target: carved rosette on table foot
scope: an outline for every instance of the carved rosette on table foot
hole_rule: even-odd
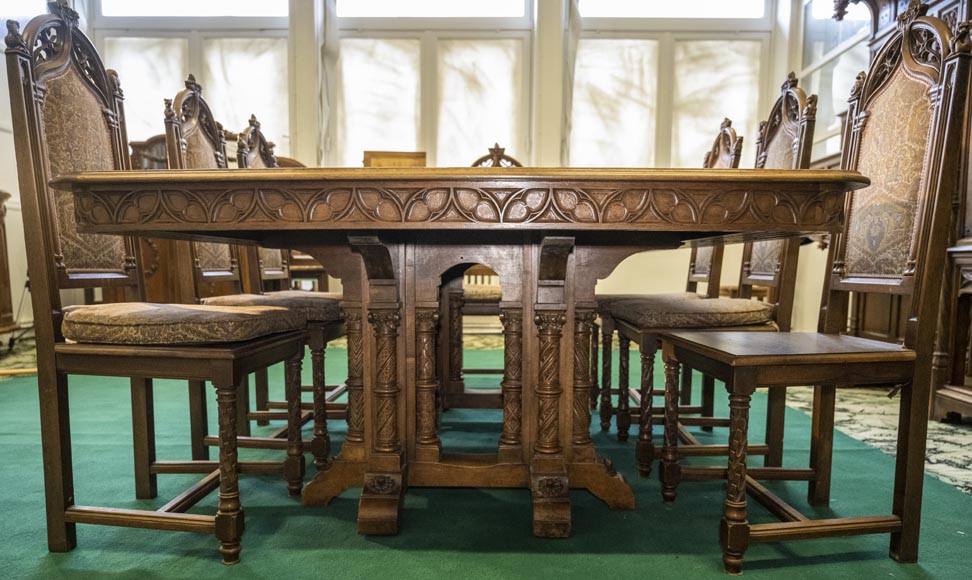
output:
[[[422,462],[439,462],[441,445],[438,433],[437,401],[438,383],[436,376],[436,335],[439,317],[437,309],[421,309],[416,312],[416,427],[416,460]]]
[[[376,378],[372,404],[373,443],[358,509],[358,533],[364,535],[393,535],[398,533],[399,515],[404,490],[401,439],[398,428],[398,398],[400,391],[398,380],[397,349],[398,331],[401,319],[398,308],[388,309],[374,309],[367,316],[374,330],[375,342]]]
[[[365,464],[364,432],[363,353],[362,315],[360,306],[346,306],[342,310],[347,332],[348,354],[348,377],[346,382],[348,390],[347,417],[347,433],[339,455],[323,466],[323,471],[315,459],[315,466],[319,469],[314,479],[305,487],[302,499],[305,506],[326,506],[332,499],[351,487],[361,486],[364,480]]]
[[[539,374],[536,391],[537,405],[537,435],[531,467],[531,491],[533,507],[533,531],[535,536],[558,538],[570,536],[571,520],[569,491],[570,487],[560,439],[560,399],[563,392],[560,381],[561,338],[566,318],[562,310],[537,312],[535,319],[539,340]]]
[[[523,325],[522,310],[518,308],[502,309],[500,317],[504,330],[504,374],[501,384],[503,403],[503,428],[499,443],[498,459],[500,463],[517,463],[522,461],[522,331]]]

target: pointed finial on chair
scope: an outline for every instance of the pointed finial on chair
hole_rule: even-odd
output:
[[[907,10],[900,14],[897,19],[897,26],[899,30],[903,30],[918,18],[926,15],[929,9],[928,5],[923,3],[919,0],[910,0]]]
[[[860,97],[866,78],[866,72],[862,71],[857,74],[854,85],[852,87],[848,101],[852,101]]]
[[[49,13],[60,17],[71,27],[77,27],[79,20],[79,15],[70,5],[68,0],[54,0],[47,3]]]
[[[815,93],[807,97],[807,103],[803,111],[803,117],[809,120],[814,119],[817,111],[818,97]]]
[[[200,84],[196,80],[193,74],[190,73],[185,83],[185,87],[190,90],[199,94],[203,92]]]
[[[260,129],[261,124],[260,123],[255,115],[256,114],[251,114],[250,118],[249,119],[249,126],[254,129]]]
[[[798,84],[798,80],[795,74],[796,73],[792,71],[788,73],[786,80],[783,83],[781,87],[781,91],[785,92],[790,89],[794,88]]]
[[[8,19],[6,22],[7,33],[5,37],[5,43],[8,49],[8,50],[27,53],[27,49],[26,44],[20,32],[20,26],[18,21]]]
[[[732,124],[732,121],[728,118],[724,118],[720,126],[720,129],[724,130],[725,129],[730,128]]]
[[[172,99],[166,98],[164,100],[164,115],[165,119],[175,119],[175,113],[173,109],[173,103]]]
[[[972,52],[972,38],[970,38],[972,23],[967,21],[958,23],[955,28],[953,36],[950,41],[950,48],[952,52],[963,53],[968,53]]]

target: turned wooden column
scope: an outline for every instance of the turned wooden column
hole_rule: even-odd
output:
[[[744,554],[748,546],[748,529],[746,491],[748,428],[748,420],[751,394],[730,392],[729,400],[730,416],[729,451],[726,493],[724,505],[724,513],[720,529],[720,542],[723,548],[723,561],[725,570],[731,574],[740,574]]]
[[[652,422],[654,389],[653,384],[653,375],[655,356],[655,349],[653,345],[641,345],[641,374],[638,440],[636,446],[636,457],[639,471],[642,476],[648,477],[651,472],[654,455],[654,449],[652,437],[653,426]],[[668,404],[669,363],[666,359],[666,406]],[[678,390],[678,378],[677,375],[674,379],[674,389]],[[675,362],[676,367],[680,366]]]
[[[603,432],[609,431],[613,413],[611,396],[612,382],[612,363],[613,325],[602,318],[602,346],[603,352],[602,359],[600,409],[599,412],[600,416],[601,428]]]
[[[665,364],[665,389],[664,442],[661,456],[660,477],[662,484],[662,492],[663,500],[669,503],[674,501],[676,497],[676,490],[680,480],[680,469],[678,451],[679,380],[680,372],[680,363],[672,356],[667,354],[663,356]],[[644,473],[641,456],[638,456],[639,468]],[[650,458],[646,470],[650,472]],[[650,443],[650,423],[649,425],[649,445]]]
[[[574,383],[573,388],[573,411],[572,440],[574,448],[592,446],[592,440],[590,434],[591,411],[590,406],[593,383],[592,375],[591,340],[594,321],[596,317],[593,310],[582,310],[578,309],[575,313],[573,364]]]
[[[504,330],[504,374],[501,383],[503,402],[503,430],[499,441],[501,447],[518,447],[522,445],[522,334],[523,325],[521,308],[509,308],[501,311],[500,317]]]
[[[631,422],[630,409],[630,339],[619,332],[619,395],[616,413],[617,436],[618,440],[623,442],[628,440]]]
[[[535,453],[543,455],[559,455],[562,451],[559,439],[559,404],[562,391],[560,380],[560,343],[566,318],[562,311],[540,312],[534,317],[539,339],[539,378],[536,391],[538,406],[538,428],[535,446]]]
[[[220,543],[220,551],[225,565],[239,563],[241,546],[240,541],[244,527],[244,514],[241,504],[238,483],[238,428],[236,407],[238,403],[238,391],[245,387],[245,381],[243,385],[225,384],[214,385],[217,396],[217,412],[219,435],[219,484],[217,510],[215,521],[215,534]]]
[[[420,457],[432,461],[437,461],[441,445],[437,428],[437,405],[436,396],[439,386],[436,377],[436,335],[439,317],[437,309],[419,309],[416,313],[416,383],[417,455],[430,455],[430,457]]]
[[[347,334],[348,354],[348,375],[346,383],[348,391],[347,416],[347,430],[342,455],[353,446],[361,447],[364,443],[364,429],[363,356],[362,314],[360,308],[345,308],[341,310],[345,321]]]
[[[401,451],[401,441],[398,430],[398,397],[400,390],[398,382],[397,357],[397,340],[401,314],[396,310],[376,310],[369,312],[368,318],[374,329],[376,340],[376,381],[374,391],[374,435],[373,451],[379,453],[397,453]]]

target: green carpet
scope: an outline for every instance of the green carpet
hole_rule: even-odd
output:
[[[287,497],[284,481],[271,477],[244,476],[240,487],[247,517],[241,565],[221,566],[213,536],[78,525],[78,548],[68,554],[50,554],[46,549],[36,378],[26,377],[0,382],[3,399],[0,411],[0,579],[113,578],[315,578],[387,580],[421,579],[572,578],[723,578],[717,534],[723,487],[721,482],[685,482],[673,507],[662,505],[657,479],[639,479],[634,468],[633,443],[621,444],[595,427],[595,442],[633,485],[639,505],[636,511],[612,512],[585,492],[573,492],[573,534],[568,540],[543,540],[531,536],[530,498],[526,490],[414,489],[407,494],[399,536],[368,538],[356,535],[355,517],[359,490],[351,489],[326,508],[306,509]],[[869,536],[754,546],[748,551],[745,572],[747,578],[927,578],[972,579],[972,498],[927,476],[920,564],[901,565],[887,558],[888,536]],[[73,377],[71,394],[76,490],[78,504],[156,508],[195,479],[190,476],[160,475],[159,500],[139,502],[133,499],[129,394],[126,380]],[[775,483],[772,488],[809,514],[820,516],[889,514],[893,458],[839,433],[835,441],[834,498],[830,510],[813,510],[804,504],[806,484]],[[187,388],[179,382],[157,381],[155,392],[159,458],[184,460],[188,455]],[[452,410],[445,415],[447,450],[494,450],[499,431],[499,412]],[[809,420],[802,412],[788,410],[786,465],[806,465]],[[500,366],[500,351],[468,352],[467,366]],[[328,359],[329,383],[343,379],[344,351],[331,349]],[[753,410],[754,440],[758,440],[766,400],[757,395]],[[469,377],[478,386],[495,385],[497,376]],[[213,513],[215,493],[194,511]],[[759,507],[753,507],[751,521],[772,521]],[[335,420],[331,425],[338,447],[345,427]],[[272,452],[243,451],[243,457],[268,457]],[[725,438],[722,429],[704,441]],[[270,377],[280,381],[281,369],[274,369]],[[633,360],[632,376],[637,376],[637,356]]]

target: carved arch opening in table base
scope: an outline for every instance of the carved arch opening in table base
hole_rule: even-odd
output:
[[[344,286],[344,308],[348,322],[349,344],[349,362],[349,397],[360,374],[361,428],[352,428],[358,406],[348,403],[349,434],[339,455],[305,487],[304,505],[323,505],[349,487],[363,486],[359,514],[359,534],[397,534],[399,507],[406,487],[502,487],[531,489],[535,536],[562,537],[570,534],[569,489],[586,489],[615,509],[633,509],[634,493],[608,461],[597,456],[589,435],[590,341],[594,318],[594,286],[628,255],[651,248],[644,246],[605,247],[576,244],[573,238],[511,236],[505,243],[476,244],[466,233],[461,244],[446,236],[442,243],[419,244],[372,240],[351,251],[346,243],[303,243],[297,248],[325,262]],[[440,322],[440,284],[458,264],[485,263],[501,276],[506,333],[520,336],[520,439],[515,438],[514,421],[506,420],[494,454],[451,454],[441,453],[433,395],[440,382],[433,332]],[[390,419],[380,417],[382,392],[394,390],[395,440],[381,436],[380,430]],[[360,332],[360,347],[354,346],[356,331]],[[390,376],[398,377],[396,386],[389,387]],[[517,378],[511,371],[504,382]],[[386,369],[394,361],[393,373]]]

